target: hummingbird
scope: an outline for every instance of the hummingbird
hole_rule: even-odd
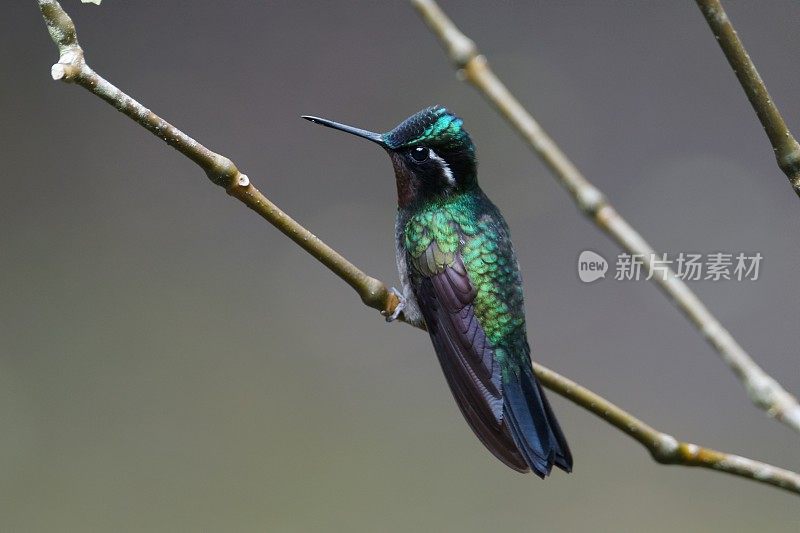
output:
[[[439,105],[420,110],[386,133],[377,133],[308,115],[301,118],[370,140],[383,148],[391,158],[396,180],[398,208],[395,227],[396,257],[402,290],[392,289],[400,302],[387,322],[399,318],[427,329],[445,378],[461,411],[472,430],[489,451],[510,468],[523,473],[532,471],[542,479],[551,473],[553,465],[570,473],[573,462],[570,450],[543,389],[533,371],[526,331],[522,280],[506,222],[500,212],[478,185],[475,147],[460,118]]]

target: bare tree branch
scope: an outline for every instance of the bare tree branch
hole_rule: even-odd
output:
[[[800,145],[792,134],[771,97],[764,83],[719,0],[697,0],[698,5],[748,98],[771,143],[779,167],[784,172],[797,195],[800,196]]]
[[[77,84],[104,100],[193,161],[204,170],[211,181],[255,211],[354,288],[366,305],[390,314],[399,302],[383,282],[367,275],[283,212],[252,185],[248,177],[240,172],[229,159],[208,149],[156,115],[93,71],[85,62],[83,51],[78,43],[74,24],[56,0],[37,0],[49,31],[60,52],[59,62],[52,69],[53,79]],[[534,364],[534,368],[543,385],[589,411],[623,431],[646,447],[657,462],[702,467],[736,475],[800,494],[800,475],[765,463],[677,441],[674,437],[657,431],[607,400],[561,375],[539,364]]]
[[[551,138],[491,70],[485,57],[480,54],[474,42],[459,30],[434,0],[411,0],[413,4],[434,34],[439,38],[449,57],[463,78],[477,88],[517,131],[549,168],[559,182],[566,188],[581,211],[624,249],[641,260],[647,272],[653,274],[650,278],[702,334],[743,383],[753,403],[793,429],[800,432],[800,406],[795,397],[782,388],[778,382],[761,369],[693,292],[671,269],[663,276],[652,270],[658,255],[637,231],[616,211],[605,197],[574,165]]]
[[[599,395],[580,385],[543,367],[538,367],[535,372],[544,385],[576,404],[590,411],[643,445],[650,453],[654,460],[662,464],[690,466],[706,468],[739,476],[766,483],[800,494],[800,474],[747,458],[699,446],[691,443],[678,441],[674,437],[653,428]]]

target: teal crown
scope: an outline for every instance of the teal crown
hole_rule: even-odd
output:
[[[405,148],[420,145],[431,145],[450,150],[467,149],[472,149],[472,142],[467,132],[463,128],[463,120],[447,111],[447,109],[437,105],[422,110],[408,118],[393,129],[383,135],[383,140],[390,149]]]

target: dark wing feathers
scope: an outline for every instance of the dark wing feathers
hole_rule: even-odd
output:
[[[475,312],[473,303],[477,294],[459,254],[455,253],[442,262],[442,254],[435,242],[418,258],[408,257],[408,264],[413,266],[412,279],[416,296],[441,366],[460,410],[479,439],[501,461],[517,471],[526,472],[531,469],[541,477],[547,475],[554,464],[567,471],[571,471],[572,459],[567,444],[545,396],[528,363],[528,368],[520,368],[518,373],[512,372],[505,377],[495,356],[495,349],[488,340]],[[523,338],[517,351],[523,351],[522,360],[529,361],[527,341]]]
[[[468,295],[462,292],[456,296],[459,291],[450,285],[450,276],[445,272],[452,269],[448,266],[444,272],[420,279],[417,297],[441,366],[452,392],[463,415],[478,438],[497,458],[510,467],[521,472],[528,471],[528,463],[520,454],[513,439],[502,421],[503,400],[499,387],[500,379],[499,370],[491,354],[483,353],[491,350],[486,341],[484,332],[473,312],[472,303],[464,304]],[[488,366],[484,361],[492,361]]]

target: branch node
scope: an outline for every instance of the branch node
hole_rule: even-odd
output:
[[[66,70],[66,66],[59,63],[55,63],[51,68],[51,76],[53,80],[57,81],[63,79],[67,76]]]
[[[586,185],[579,188],[576,192],[576,197],[579,209],[583,212],[593,218],[597,213],[607,202],[603,194],[595,187],[591,185]]]
[[[54,81],[62,81],[68,83],[73,82],[81,75],[81,67],[73,63],[64,63],[60,62],[55,64],[51,68],[51,76]]]
[[[459,69],[465,68],[470,61],[478,56],[476,43],[457,30],[454,30],[453,39],[450,43],[450,47],[448,53],[455,66]]]
[[[226,189],[231,188],[237,181],[242,174],[239,171],[235,164],[227,157],[215,153],[213,156],[213,163],[208,168],[204,169],[208,177],[213,183]]]
[[[366,305],[382,312],[393,312],[395,307],[400,303],[394,294],[389,291],[383,282],[367,275],[366,279],[362,285],[363,289],[359,291],[362,302]]]
[[[668,464],[675,461],[675,458],[681,444],[672,436],[664,433],[660,433],[653,443],[651,450],[651,454],[656,461],[663,464]]]
[[[250,185],[250,181],[248,176],[246,174],[240,173],[238,178],[236,181],[238,186],[243,187],[247,187]]]
[[[787,150],[776,149],[776,157],[778,164],[781,169],[789,178],[793,186],[800,180],[800,146],[796,141],[792,143],[791,148]],[[789,132],[787,132],[787,137],[789,137]]]

